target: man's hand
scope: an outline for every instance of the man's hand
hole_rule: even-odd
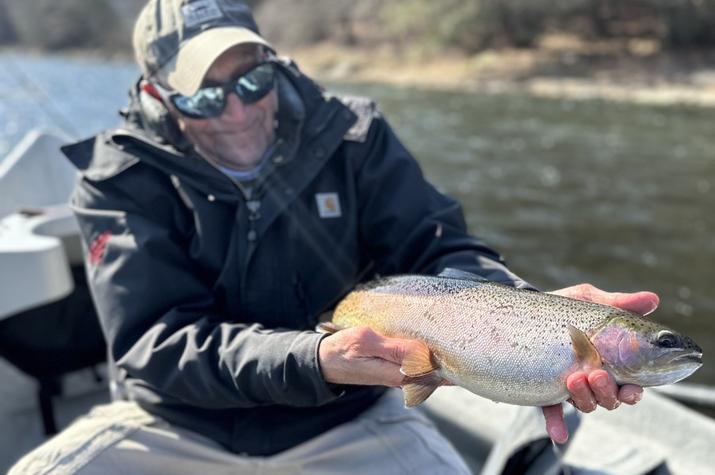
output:
[[[588,371],[579,371],[572,374],[568,377],[566,383],[574,405],[583,412],[592,412],[600,405],[610,410],[617,408],[621,402],[631,405],[639,401],[642,395],[642,388],[635,385],[625,385],[619,388],[608,372],[602,369],[595,369]],[[621,293],[605,292],[589,284],[581,284],[551,292],[557,295],[613,306],[644,315],[648,314],[655,310],[660,302],[657,295],[651,292]],[[568,438],[568,430],[563,417],[563,410],[561,404],[542,408],[546,423],[547,432],[553,441],[557,443],[565,443]]]
[[[419,350],[424,343],[415,340],[385,337],[378,334],[366,327],[359,327],[342,330],[323,339],[320,344],[318,352],[321,369],[325,380],[330,383],[342,384],[379,385],[394,387],[400,387],[405,376],[399,370],[405,355],[412,351]]]

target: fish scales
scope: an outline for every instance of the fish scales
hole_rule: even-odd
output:
[[[416,339],[426,343],[439,367],[439,376],[482,396],[498,401],[522,405],[551,405],[568,398],[565,380],[569,373],[583,367],[574,350],[568,327],[572,325],[590,337],[598,333],[613,318],[636,319],[636,325],[653,326],[651,322],[632,313],[603,305],[533,291],[517,290],[500,284],[460,279],[410,275],[384,278],[359,288],[347,296],[336,308],[332,322],[341,327],[367,326],[386,336]],[[616,371],[614,375],[619,383],[643,381],[623,381],[628,378]]]

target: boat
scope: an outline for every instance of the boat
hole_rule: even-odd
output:
[[[495,403],[456,387],[441,387],[418,410],[424,411],[453,443],[473,471],[487,475],[503,473],[506,466],[513,473],[545,474],[552,473],[633,475],[670,473],[686,475],[711,474],[715,465],[715,421],[676,400],[715,408],[715,388],[680,383],[658,389],[646,389],[643,400],[635,407],[623,406],[612,413],[601,409],[591,414],[580,414],[573,410],[566,412],[572,435],[568,444],[556,449],[546,436],[540,409]],[[54,132],[36,130],[27,135],[0,164],[0,323],[14,319],[30,310],[62,300],[77,290],[76,269],[82,267],[82,252],[77,225],[66,203],[77,175],[58,150],[67,138]],[[42,442],[48,433],[44,418],[38,417],[40,410],[32,397],[33,383],[25,376],[0,360],[0,410],[4,422],[0,430],[0,471],[6,469],[25,452]],[[89,410],[90,406],[110,400],[104,379],[74,373],[65,375],[65,389],[59,397],[53,396],[60,427]],[[559,472],[562,463],[569,467]],[[530,458],[528,466],[522,464]]]
[[[68,206],[68,200],[77,177],[76,171],[60,152],[60,145],[70,140],[63,134],[49,130],[33,130],[25,136],[0,163],[0,389],[0,412],[3,422],[0,432],[0,472],[4,473],[15,460],[53,434],[72,417],[88,409],[74,402],[75,412],[70,415],[64,410],[57,414],[56,408],[65,397],[105,401],[109,399],[105,378],[101,376],[101,365],[106,359],[106,350],[84,275],[83,255],[77,222]],[[80,370],[87,370],[90,378],[73,375]]]

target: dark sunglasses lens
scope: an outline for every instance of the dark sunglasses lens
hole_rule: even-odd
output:
[[[174,104],[179,111],[190,117],[197,118],[205,118],[216,117],[222,113],[225,105],[225,96],[222,87],[208,87],[200,89],[196,94],[189,96],[185,96],[177,95],[172,98]]]
[[[245,74],[238,78],[235,87],[235,91],[244,103],[249,104],[257,102],[267,95],[272,90],[274,83],[274,69],[272,64],[268,63],[257,66]]]

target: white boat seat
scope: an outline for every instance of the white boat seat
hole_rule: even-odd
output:
[[[67,205],[77,174],[76,170],[60,152],[59,147],[70,139],[61,135],[41,130],[32,130],[21,141],[0,164],[0,319],[6,318],[18,312],[63,298],[73,290],[73,284],[69,265],[82,263],[82,254],[79,243],[79,232],[76,222]]]

